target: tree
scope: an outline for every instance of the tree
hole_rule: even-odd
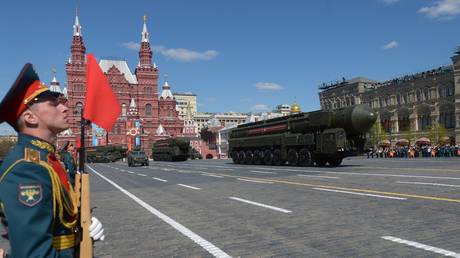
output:
[[[373,146],[376,146],[379,142],[384,140],[388,140],[388,136],[381,124],[380,121],[376,121],[372,127],[370,131],[370,139]]]
[[[432,144],[437,143],[439,143],[441,138],[448,136],[448,132],[446,128],[442,125],[438,123],[435,123],[430,130],[428,134],[428,138],[430,139]]]

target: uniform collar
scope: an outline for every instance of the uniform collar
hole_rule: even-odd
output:
[[[19,133],[18,138],[18,143],[21,144],[29,144],[34,146],[39,149],[49,151],[47,152],[54,153],[55,151],[55,146],[52,144],[48,142],[37,137],[21,133]]]

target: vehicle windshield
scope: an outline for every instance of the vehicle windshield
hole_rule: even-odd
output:
[[[135,155],[145,155],[145,152],[141,151],[133,151],[132,154]]]

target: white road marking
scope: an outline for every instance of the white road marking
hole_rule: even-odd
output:
[[[154,177],[151,178],[162,182],[167,182],[167,180],[162,179]]]
[[[432,252],[446,256],[460,258],[460,253],[458,253],[451,251],[431,246],[416,242],[402,239],[400,238],[389,236],[383,236],[380,238],[387,240],[403,244],[417,248]]]
[[[317,173],[335,174],[344,175],[356,175],[361,176],[365,175],[370,176],[393,177],[410,178],[416,178],[435,179],[445,179],[460,180],[460,177],[444,177],[428,176],[408,175],[387,174],[369,173],[350,172],[336,171],[332,171],[312,170],[302,170],[288,169],[284,171],[288,171],[298,172]]]
[[[291,213],[292,211],[277,207],[260,203],[243,199],[236,197],[229,197],[229,199],[230,199],[246,203],[262,207],[278,211],[285,213]]]
[[[261,183],[267,184],[271,184],[274,182],[263,181],[251,180],[249,179],[237,178],[237,180],[250,182]]]
[[[139,174],[141,173],[137,174],[137,175],[142,176],[148,176],[144,174]]]
[[[183,184],[177,184],[180,186],[192,189],[197,190],[201,190],[201,188],[191,186]]]
[[[227,168],[218,168],[215,170],[228,171],[232,171],[235,169]]]
[[[127,171],[128,173],[133,174],[135,173],[131,171]]]
[[[201,237],[187,228],[161,212],[148,204],[139,198],[118,185],[95,170],[89,166],[88,166],[93,172],[111,184],[116,188],[131,198],[147,210],[171,226],[181,233],[186,236],[199,245],[215,257],[224,258],[232,258],[229,255],[210,242]]]
[[[419,182],[409,182],[397,181],[396,183],[404,184],[408,184],[423,185],[428,185],[439,186],[454,187],[458,187],[456,188],[460,187],[460,185],[455,185],[445,184],[435,183]]]
[[[253,173],[266,174],[276,174],[278,173],[272,172],[260,171],[254,170],[249,171]]]
[[[211,174],[204,173],[200,175],[206,176],[218,178],[223,178],[223,176],[216,175],[212,174]]]
[[[376,197],[383,198],[399,200],[407,200],[407,198],[396,197],[380,195],[372,194],[359,193],[347,191],[337,190],[321,188],[312,188],[315,190],[327,191],[332,192],[344,193],[357,195],[366,196]]]
[[[118,169],[121,171],[126,171],[123,169]]]
[[[297,176],[306,177],[313,177],[324,178],[335,179],[339,179],[339,177],[334,177],[324,176],[310,175],[300,174]]]

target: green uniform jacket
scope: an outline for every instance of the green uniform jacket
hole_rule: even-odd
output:
[[[75,160],[72,154],[73,153],[71,153],[67,151],[63,151],[61,154],[62,160],[65,166],[66,171],[68,172],[70,181],[73,186],[75,185],[76,166]]]
[[[10,242],[12,258],[41,257],[74,257],[74,250],[72,246],[63,248],[62,236],[72,236],[75,223],[75,217],[76,213],[74,205],[71,200],[72,190],[67,191],[63,186],[66,173],[61,173],[61,179],[56,171],[51,165],[50,157],[54,155],[54,146],[40,139],[24,134],[19,134],[17,145],[9,152],[0,168],[0,203],[7,221],[8,238]],[[64,242],[69,241],[68,237]]]

